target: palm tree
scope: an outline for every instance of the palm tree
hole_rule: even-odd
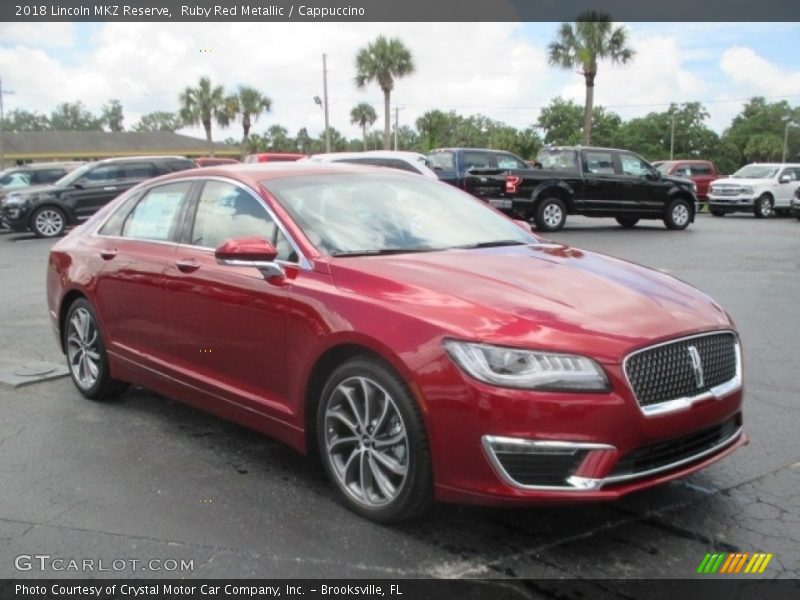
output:
[[[357,74],[355,78],[356,85],[360,88],[364,88],[368,82],[376,81],[383,90],[385,119],[384,130],[384,149],[390,149],[390,94],[393,89],[395,78],[401,78],[414,72],[414,66],[411,54],[399,38],[388,39],[380,34],[377,39],[358,52],[356,59]]]
[[[373,107],[366,103],[360,103],[351,110],[351,124],[358,124],[362,130],[363,142],[364,150],[367,151],[367,126],[374,124],[377,119],[377,115]]]
[[[256,121],[261,114],[266,112],[270,112],[272,105],[272,100],[267,96],[262,94],[254,88],[247,86],[240,86],[237,94],[238,104],[238,112],[241,116],[243,132],[243,144],[246,148],[252,123]]]
[[[210,156],[214,157],[214,151],[211,131],[213,119],[222,127],[229,125],[237,110],[237,104],[231,96],[226,97],[222,86],[212,86],[209,78],[204,76],[199,79],[197,87],[187,87],[180,95],[179,100],[181,105],[180,115],[185,125],[193,125],[202,124],[205,130]]]
[[[585,81],[586,90],[584,111],[583,144],[589,146],[591,135],[595,78],[597,74],[598,60],[608,59],[613,63],[626,64],[633,58],[635,51],[627,45],[629,35],[623,26],[615,27],[608,14],[588,11],[581,14],[575,23],[562,23],[558,33],[558,38],[548,46],[550,64],[569,69],[579,66]]]

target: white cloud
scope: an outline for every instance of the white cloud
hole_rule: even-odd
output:
[[[739,86],[742,91],[748,95],[778,96],[785,95],[800,95],[800,70],[790,71],[779,68],[762,57],[750,47],[737,46],[728,49],[722,55],[720,62],[720,68]]]
[[[6,44],[24,44],[34,42],[38,45],[50,48],[66,48],[75,43],[75,24],[68,22],[37,23],[39,22],[0,23],[0,39]]]

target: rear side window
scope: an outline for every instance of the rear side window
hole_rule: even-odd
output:
[[[468,151],[461,154],[461,161],[462,165],[465,170],[476,169],[481,169],[492,168],[492,158],[488,153],[482,152],[472,152]]]
[[[615,173],[612,154],[608,152],[587,151],[584,155],[584,171],[588,173],[597,174],[613,175]]]
[[[126,163],[122,167],[124,174],[124,178],[129,179],[148,179],[157,176],[158,172],[154,164],[150,163]]]
[[[159,168],[164,172],[175,172],[198,167],[194,161],[187,159],[174,159],[165,161],[159,164]]]
[[[87,172],[82,178],[93,183],[102,183],[108,181],[114,181],[122,177],[122,173],[117,165],[101,165]]]
[[[45,170],[40,170],[36,172],[36,177],[39,182],[44,183],[49,183],[54,182],[66,175],[67,171],[66,169],[47,169]]]
[[[496,156],[497,167],[504,169],[530,169],[529,165],[526,164],[519,160],[515,157],[511,155],[500,154]]]
[[[117,207],[101,228],[97,231],[99,235],[112,236],[120,236],[124,222],[131,209],[138,201],[141,197],[143,193],[139,192],[130,197]]]
[[[691,174],[693,175],[700,176],[711,175],[712,171],[710,165],[700,163],[696,163],[691,166]]]
[[[176,182],[152,188],[147,192],[128,215],[122,229],[122,236],[133,239],[163,241],[169,241],[172,237],[182,203],[191,186],[191,182]]]
[[[688,165],[679,165],[673,170],[673,175],[681,177],[691,177],[694,169]]]
[[[272,242],[278,251],[277,259],[288,260],[295,260],[291,246],[259,200],[243,188],[229,183],[217,181],[207,181],[200,196],[191,233],[191,245],[209,248],[215,248],[227,240],[238,238],[256,236]]]
[[[428,161],[432,170],[451,171],[455,169],[454,153],[449,151],[431,153],[428,157]]]

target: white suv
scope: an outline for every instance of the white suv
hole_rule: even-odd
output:
[[[710,211],[713,216],[723,216],[730,212],[752,212],[757,217],[767,217],[776,212],[789,212],[790,203],[795,191],[800,185],[800,164],[768,163],[755,163],[743,167],[729,177],[711,182],[708,195]]]
[[[432,179],[438,179],[437,174],[429,168],[426,156],[415,152],[399,151],[365,151],[363,152],[343,152],[323,154],[317,154],[301,160],[306,160],[316,162],[341,162],[393,168],[416,173]]]

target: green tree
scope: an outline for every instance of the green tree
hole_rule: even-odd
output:
[[[181,119],[187,125],[194,125],[201,124],[205,131],[210,156],[214,157],[214,152],[212,136],[212,122],[216,121],[222,128],[228,126],[232,120],[233,104],[230,97],[226,97],[223,86],[213,86],[209,78],[204,76],[199,79],[197,87],[186,87],[179,97]]]
[[[560,97],[555,97],[549,105],[541,110],[537,120],[537,125],[544,133],[544,143],[550,145],[577,145],[581,139],[582,110],[577,104],[570,100],[565,100]]]
[[[238,103],[238,112],[241,116],[241,120],[243,131],[243,138],[242,142],[246,147],[248,138],[252,125],[258,118],[262,114],[271,111],[272,105],[272,100],[267,96],[262,94],[253,87],[245,86],[239,86],[237,97]]]
[[[124,118],[123,108],[121,103],[117,98],[109,100],[107,104],[102,107],[102,116],[103,124],[112,132],[120,132],[124,130],[123,124]]]
[[[163,111],[155,111],[142,116],[137,124],[133,127],[133,131],[140,132],[162,131],[173,132],[183,127],[184,125],[179,115],[175,113]]]
[[[783,153],[783,138],[773,133],[761,133],[750,136],[744,148],[744,155],[748,162],[763,162],[780,161]]]
[[[7,113],[3,121],[3,131],[12,132],[46,131],[53,129],[50,120],[46,115],[21,109],[14,109]]]
[[[355,124],[361,126],[363,141],[363,150],[367,151],[367,127],[373,125],[377,119],[377,115],[373,107],[366,103],[360,103],[351,110],[350,116],[352,124]]]
[[[460,117],[452,110],[449,114],[439,110],[431,110],[418,117],[415,124],[418,131],[423,151],[427,152],[435,148],[449,145],[449,141],[456,126],[457,121]]]
[[[264,134],[264,137],[267,142],[267,149],[276,152],[291,152],[295,150],[295,142],[289,135],[289,131],[284,127],[276,124],[271,126],[270,126]]]
[[[580,68],[585,81],[586,88],[583,125],[583,145],[590,145],[591,137],[595,79],[598,72],[598,60],[609,60],[613,63],[626,64],[634,57],[634,50],[628,46],[628,34],[624,27],[615,27],[608,14],[588,11],[581,14],[575,23],[562,23],[556,40],[548,46],[550,64],[566,69]]]
[[[304,126],[297,133],[295,139],[295,143],[296,149],[300,152],[305,154],[309,154],[312,146],[313,140]]]
[[[391,111],[390,96],[394,88],[395,80],[409,75],[414,72],[414,63],[411,53],[399,38],[388,39],[380,34],[376,40],[360,50],[356,57],[356,73],[355,81],[358,88],[363,88],[370,82],[374,81],[378,83],[384,95],[384,149],[390,149]]]
[[[765,156],[770,156],[770,160],[780,160],[783,153],[783,140],[787,130],[787,123],[793,122],[800,123],[800,107],[792,108],[785,100],[769,104],[764,97],[754,97],[744,106],[742,111],[733,119],[730,126],[723,134],[723,141],[730,147],[736,148],[739,166],[757,157],[761,160],[766,160]],[[800,136],[791,126],[788,130],[787,147],[787,157],[797,157],[800,152]],[[778,147],[766,137],[767,133],[779,138]],[[757,140],[750,139],[757,136]]]
[[[52,129],[58,131],[102,131],[103,118],[96,116],[86,109],[81,101],[77,101],[72,103],[66,102],[59,104],[52,112],[49,119]]]

